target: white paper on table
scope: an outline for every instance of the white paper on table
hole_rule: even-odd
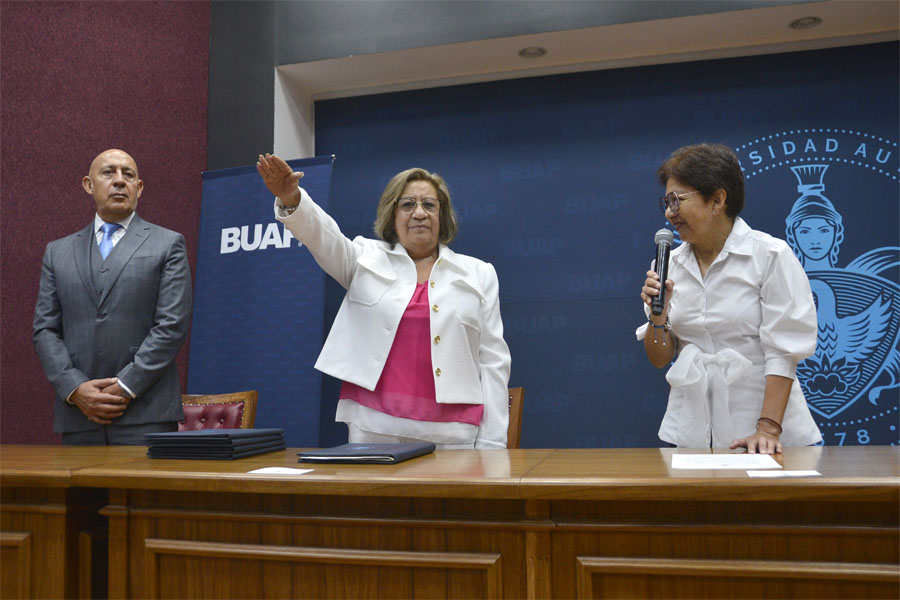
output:
[[[782,477],[796,477],[821,476],[821,473],[815,470],[799,470],[767,471],[752,471],[748,470],[747,475],[751,477],[769,478]]]
[[[305,474],[314,470],[312,469],[288,468],[286,467],[267,467],[249,471],[248,473],[257,474],[274,474],[297,475]]]
[[[782,468],[770,455],[764,454],[672,454],[671,469],[735,469],[744,470],[757,469]]]

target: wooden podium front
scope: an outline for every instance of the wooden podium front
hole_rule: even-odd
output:
[[[900,583],[900,450],[892,447],[790,447],[776,459],[788,470],[818,469],[821,477],[752,479],[742,470],[670,470],[671,454],[707,450],[641,449],[441,451],[397,465],[298,465],[295,449],[233,461],[181,461],[105,455],[70,466],[65,484],[76,490],[108,490],[108,502],[101,512],[109,526],[109,596],[115,598],[335,598],[358,597],[403,598],[617,598],[686,597],[898,598]],[[9,525],[7,499],[24,498],[24,490],[41,487],[37,457],[55,448],[57,462],[66,463],[66,447],[6,447],[2,448],[3,536],[29,533]],[[250,470],[271,466],[314,469],[298,475],[249,475]],[[32,454],[33,478],[16,465]],[[36,557],[41,542],[34,536],[30,551]]]
[[[93,568],[90,539],[94,532],[107,529],[99,511],[108,503],[107,490],[75,487],[72,480],[73,473],[87,466],[133,460],[146,454],[146,447],[78,447],[1,445],[0,450],[0,598],[84,598],[97,597],[91,588]],[[105,564],[99,568],[105,573]]]

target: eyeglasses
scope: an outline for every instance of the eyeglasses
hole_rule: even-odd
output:
[[[683,197],[693,194],[701,193],[697,190],[693,191],[678,193],[673,191],[659,198],[659,207],[662,213],[665,214],[667,208],[674,214],[678,212]]]
[[[423,210],[428,214],[432,215],[437,213],[440,208],[440,204],[436,198],[428,197],[418,200],[412,197],[401,197],[397,199],[397,206],[400,211],[404,213],[413,213],[418,205],[421,205]]]

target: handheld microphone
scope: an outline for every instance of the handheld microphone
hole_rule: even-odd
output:
[[[669,230],[664,228],[657,231],[654,238],[657,247],[656,252],[655,272],[658,274],[661,285],[659,294],[653,297],[651,301],[651,310],[652,314],[657,316],[661,315],[665,304],[665,298],[666,288],[665,283],[667,279],[670,250],[674,240],[674,234]]]

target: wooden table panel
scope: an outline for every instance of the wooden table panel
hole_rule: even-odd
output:
[[[749,477],[744,470],[687,470],[670,468],[672,454],[730,454],[729,450],[643,449],[558,449],[527,473],[522,482],[522,494],[526,497],[573,500],[584,499],[647,500],[737,501],[808,500],[815,498],[824,501],[860,500],[897,502],[897,478],[900,473],[900,448],[887,446],[858,447],[816,447],[786,448],[784,453],[773,457],[786,470],[818,470],[821,477],[759,479]]]
[[[47,489],[108,491],[109,499],[102,513],[109,521],[109,586],[111,597],[513,597],[517,598],[754,596],[765,595],[850,597],[900,595],[900,451],[896,448],[789,448],[775,458],[786,469],[818,469],[820,477],[752,480],[743,470],[680,471],[669,467],[675,449],[442,451],[396,465],[298,465],[295,449],[232,461],[188,461],[148,459],[141,448],[119,455],[104,449],[15,448],[9,454],[3,446],[4,519],[19,505],[39,505]],[[268,466],[314,469],[309,473],[283,476],[251,474],[247,471]],[[40,544],[36,525],[29,542],[34,557]],[[74,497],[63,495],[54,500],[68,511]],[[3,591],[22,584],[4,580]]]
[[[145,457],[119,463],[86,468],[78,471],[78,486],[245,493],[252,490],[256,494],[296,494],[398,497],[463,498],[518,498],[521,477],[555,451],[551,450],[482,450],[437,452],[398,464],[327,465],[297,462],[297,448],[232,461],[151,459]],[[263,467],[285,467],[297,469],[313,469],[308,473],[296,476],[247,473]]]
[[[79,556],[80,534],[95,528],[102,523],[98,511],[107,501],[106,489],[72,488],[72,473],[87,466],[112,463],[118,460],[131,460],[146,453],[146,448],[128,448],[4,445],[0,449],[0,530],[7,541],[24,534],[28,536],[29,545],[14,548],[5,542],[0,548],[4,567],[10,562],[6,555],[13,551],[17,554],[16,563],[21,565],[24,560],[27,567],[4,568],[0,572],[0,586],[4,597],[78,598],[81,590],[90,587],[90,581],[82,582],[91,572],[81,573]],[[6,590],[23,587],[28,591],[23,596],[7,594]],[[24,576],[28,574],[27,584],[18,583]]]
[[[112,501],[126,503],[103,510],[111,518],[110,537],[124,536],[129,538],[118,568],[127,572],[127,577],[116,584],[114,596],[176,597],[204,583],[211,573],[238,573],[231,561],[257,562],[298,583],[290,586],[289,597],[344,597],[343,591],[325,593],[333,576],[345,591],[352,581],[366,581],[366,587],[381,579],[392,582],[388,589],[419,590],[413,593],[446,597],[525,597],[525,570],[519,559],[525,554],[525,537],[520,527],[527,519],[524,514],[514,512],[521,502],[455,499],[294,496],[288,504],[276,496],[262,496],[261,502],[247,501],[246,494],[131,490],[112,495]],[[166,583],[156,577],[171,556],[181,554],[204,568],[178,572],[175,583]],[[240,578],[234,595],[264,596],[269,582],[258,576],[264,569],[257,569],[255,579]],[[298,578],[298,571],[307,572],[309,562],[320,565],[314,578]],[[353,584],[353,597],[364,590]],[[217,595],[218,585],[211,588],[210,594]],[[373,579],[360,578],[367,572]]]
[[[801,598],[810,599],[833,598],[896,598],[896,572],[884,566],[802,562],[798,561],[736,561],[684,560],[584,558],[580,560],[577,581],[577,598],[747,598]]]

